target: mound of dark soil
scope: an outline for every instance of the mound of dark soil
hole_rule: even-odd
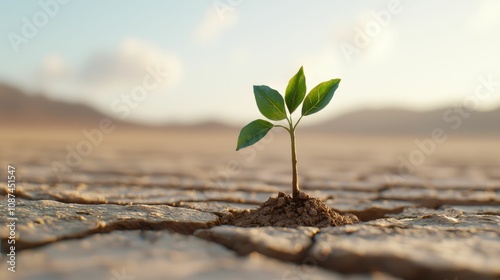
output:
[[[304,192],[300,192],[297,201],[290,196],[280,192],[277,197],[271,197],[257,209],[240,212],[229,213],[221,218],[221,224],[243,227],[275,226],[282,227],[312,226],[321,228],[331,226],[340,226],[359,222],[358,218],[352,214],[341,215],[330,208],[319,199],[310,196]]]

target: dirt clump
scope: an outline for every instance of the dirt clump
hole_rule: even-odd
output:
[[[319,227],[340,226],[359,222],[359,220],[355,215],[351,214],[342,215],[336,212],[323,203],[320,199],[312,197],[301,191],[296,201],[290,195],[280,192],[277,197],[271,197],[257,209],[231,213],[227,214],[220,219],[221,224],[243,227],[275,226],[278,227],[291,227],[306,226]]]

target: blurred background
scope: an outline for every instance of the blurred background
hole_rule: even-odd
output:
[[[406,279],[452,279],[479,278],[487,274],[498,278],[497,236],[500,190],[500,0],[360,0],[356,1],[326,0],[307,1],[221,0],[174,1],[162,0],[27,0],[0,2],[0,165],[0,203],[7,204],[6,166],[16,167],[16,198],[19,217],[17,250],[26,249],[19,254],[20,279],[123,279],[124,270],[137,279],[207,279],[271,279],[260,272],[273,270],[278,279],[289,278],[287,263],[251,260],[257,256],[234,258],[233,252],[220,246],[223,253],[210,253],[213,244],[191,236],[171,235],[192,226],[184,218],[206,227],[198,215],[221,214],[240,209],[254,209],[278,192],[291,193],[290,139],[285,130],[276,128],[257,144],[235,152],[239,129],[260,116],[251,86],[268,85],[283,94],[290,78],[303,66],[308,90],[327,79],[342,78],[340,85],[327,108],[302,120],[296,134],[300,189],[321,200],[338,213],[354,213],[364,222],[399,214],[406,220],[398,227],[383,219],[380,234],[349,229],[344,234],[361,237],[352,241],[352,249],[336,235],[326,240],[342,250],[333,249],[334,266],[347,264],[350,249],[354,273],[373,273],[373,279],[385,279],[379,272],[394,273]],[[235,239],[236,248],[259,247],[275,256],[276,248],[288,243],[274,242],[274,233],[264,235],[265,244],[272,244],[271,250],[260,243],[252,231],[251,238]],[[316,263],[300,249],[300,257],[312,267],[296,275],[314,278]],[[0,227],[0,245],[6,245],[9,227]],[[165,229],[146,239],[143,229]],[[196,209],[176,217],[182,212],[168,206]],[[304,244],[300,232],[294,253]],[[116,229],[139,229],[142,233],[120,232]],[[5,274],[11,273],[0,264],[0,279]]]
[[[4,34],[0,49],[0,78],[2,85],[2,115],[3,122],[14,122],[21,116],[21,108],[36,103],[29,111],[40,120],[50,103],[57,107],[61,115],[71,115],[71,110],[63,111],[78,103],[107,116],[139,124],[187,124],[213,121],[239,126],[258,116],[251,85],[266,84],[283,93],[290,77],[303,65],[309,89],[321,81],[339,77],[343,80],[330,108],[303,123],[318,123],[352,112],[376,113],[371,111],[394,107],[402,110],[376,112],[384,116],[400,115],[406,117],[426,111],[464,105],[481,112],[497,109],[500,105],[499,83],[500,39],[500,4],[495,1],[359,1],[352,3],[341,1],[292,1],[286,4],[263,1],[200,1],[185,3],[174,1],[149,1],[138,3],[131,1],[14,1],[2,3],[0,33]],[[476,102],[467,101],[482,83],[482,78],[497,83],[480,91],[484,98]],[[143,81],[151,72],[155,72],[149,88],[144,89]]]
[[[100,152],[88,155],[90,159],[108,150],[102,144],[116,145],[125,141],[139,141],[124,145],[129,148],[153,147],[143,141],[157,141],[157,147],[170,147],[172,152],[181,147],[188,147],[180,154],[193,156],[206,150],[210,138],[221,153],[233,156],[239,128],[260,116],[254,100],[252,85],[266,84],[283,93],[289,79],[303,65],[309,90],[321,81],[339,77],[343,80],[330,105],[319,113],[304,119],[301,132],[312,140],[298,146],[306,154],[309,143],[321,138],[332,155],[347,151],[327,143],[352,144],[352,151],[378,152],[388,155],[381,147],[392,149],[397,142],[403,146],[391,159],[394,166],[412,158],[411,151],[420,151],[427,159],[455,141],[466,143],[458,150],[453,148],[449,154],[466,153],[477,154],[480,148],[484,149],[480,157],[498,155],[500,108],[500,17],[500,3],[496,1],[359,1],[355,3],[343,1],[288,1],[286,5],[280,2],[233,0],[190,1],[44,1],[4,1],[0,10],[2,40],[0,46],[0,126],[3,160],[16,161],[25,153],[27,158],[35,157],[37,151],[50,144],[54,145],[54,152],[38,159],[40,164],[48,166],[57,159],[62,160],[71,148],[88,139]]]

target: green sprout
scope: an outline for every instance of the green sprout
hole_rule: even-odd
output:
[[[256,101],[259,111],[268,119],[274,121],[286,120],[289,127],[278,124],[274,124],[266,120],[258,119],[251,122],[240,130],[237,145],[237,151],[243,148],[253,145],[263,138],[273,127],[281,127],[288,131],[291,139],[292,169],[292,181],[293,199],[298,199],[299,193],[297,162],[295,131],[302,118],[302,117],[317,113],[328,105],[340,83],[341,79],[334,79],[320,83],[315,87],[306,95],[306,80],[302,66],[297,73],[291,78],[286,89],[284,99],[279,92],[265,85],[255,86],[253,88]],[[301,117],[293,124],[292,113],[302,104]],[[285,110],[285,102],[288,111]]]

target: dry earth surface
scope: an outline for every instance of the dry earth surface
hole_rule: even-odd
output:
[[[290,193],[290,166],[288,138],[277,130],[259,144],[239,152],[234,151],[238,131],[176,131],[157,133],[142,131],[128,132],[118,131],[105,135],[98,146],[83,147],[84,136],[79,132],[33,131],[8,130],[0,132],[0,160],[2,173],[0,187],[1,224],[7,225],[7,164],[15,165],[17,178],[16,199],[16,273],[8,272],[7,255],[8,226],[1,226],[2,252],[0,266],[0,279],[245,279],[500,279],[500,139],[467,139],[450,137],[443,143],[426,143],[423,149],[416,145],[414,137],[389,138],[353,137],[298,133],[299,174],[302,190],[316,197],[341,214],[354,213],[362,222],[352,225],[320,228],[238,227],[218,224],[219,218],[230,212],[253,209],[280,192]],[[68,153],[67,148],[76,149],[79,144],[87,154],[78,159]],[[400,168],[401,157],[408,159],[411,154],[416,165]],[[57,174],[53,168],[55,160],[69,168]]]

